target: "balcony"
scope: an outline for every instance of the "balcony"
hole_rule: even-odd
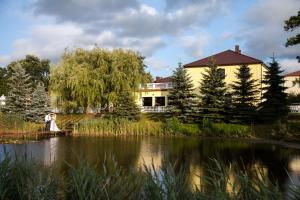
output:
[[[140,88],[141,89],[148,89],[152,90],[157,89],[169,89],[173,88],[173,86],[172,82],[168,82],[166,83],[149,83],[145,85],[141,85]]]
[[[163,112],[167,112],[167,107],[165,106],[142,106],[141,108],[141,112],[148,113],[146,112],[153,113],[151,112],[155,113],[153,112],[158,113]]]

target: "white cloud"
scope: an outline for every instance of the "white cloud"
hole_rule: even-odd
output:
[[[203,56],[204,54],[204,49],[209,45],[211,41],[211,36],[210,38],[209,34],[203,32],[195,35],[189,35],[180,37],[181,44],[186,50],[188,55],[192,55],[194,58],[198,58]]]
[[[291,59],[285,58],[287,59],[279,59],[278,61],[280,65],[284,71],[284,73],[287,73],[295,71],[299,71],[300,69],[300,62],[299,64],[297,59]]]

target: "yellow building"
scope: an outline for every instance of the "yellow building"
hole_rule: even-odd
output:
[[[296,71],[285,75],[284,78],[285,82],[284,85],[287,89],[285,91],[286,93],[291,94],[300,94],[300,88],[299,84],[297,84],[295,83],[296,79],[300,79],[300,71]]]
[[[268,70],[265,64],[261,60],[242,54],[240,50],[238,45],[235,46],[235,51],[229,50],[224,51],[202,59],[186,64],[184,66],[192,80],[194,86],[195,92],[197,92],[204,73],[208,66],[210,59],[213,58],[220,71],[224,76],[225,82],[228,88],[236,79],[236,73],[241,65],[247,65],[250,69],[252,74],[252,78],[256,80],[259,87],[258,89],[262,90],[262,80],[264,76],[266,71]],[[140,91],[137,95],[137,102],[141,107],[143,112],[157,112],[164,111],[168,101],[167,98],[169,92],[172,87],[172,83],[170,82],[170,78],[159,78],[153,83],[147,84],[147,87],[141,87]],[[262,91],[259,96],[261,99]]]

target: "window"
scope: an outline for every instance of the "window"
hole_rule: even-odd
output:
[[[143,106],[152,106],[152,97],[144,97],[142,98],[143,102]]]
[[[165,106],[165,97],[155,97],[155,106]]]
[[[217,69],[217,70],[219,74],[222,79],[225,79],[225,69]]]

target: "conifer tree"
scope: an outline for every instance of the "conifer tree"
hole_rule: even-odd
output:
[[[181,121],[187,122],[193,120],[195,113],[195,95],[193,87],[192,81],[185,68],[179,62],[178,66],[173,72],[171,79],[173,86],[173,87],[170,92],[168,98],[168,102],[170,113],[177,116]]]
[[[4,112],[9,113],[19,114],[23,116],[26,120],[28,119],[30,106],[31,98],[31,90],[30,75],[26,74],[25,70],[20,64],[16,64],[16,65],[12,67],[12,73],[8,81],[9,90],[8,93],[6,100],[6,104],[4,108]]]
[[[205,117],[212,118],[217,120],[224,117],[223,116],[225,107],[226,95],[226,90],[225,86],[224,77],[220,72],[213,58],[212,57],[209,61],[208,67],[203,75],[203,78],[200,83],[200,96],[199,94],[200,102],[200,107],[203,109]]]
[[[283,85],[284,83],[284,77],[281,75],[283,71],[281,70],[279,65],[273,56],[272,62],[268,64],[270,64],[269,70],[267,72],[262,83],[266,85],[263,89],[264,90],[262,103],[261,101],[260,105],[260,109],[259,111],[261,119],[266,122],[274,122],[280,120],[284,120],[288,113],[289,109],[287,103],[287,94],[284,92],[285,88]]]
[[[32,121],[38,122],[42,122],[44,117],[50,110],[49,103],[49,99],[47,94],[43,83],[41,82],[37,84],[36,88],[32,94],[32,99],[31,103],[29,120]]]
[[[236,118],[240,121],[247,123],[251,122],[255,119],[254,118],[256,111],[257,96],[259,92],[258,88],[258,84],[256,84],[256,80],[252,79],[252,75],[248,66],[244,65],[241,65],[237,73],[235,73],[237,79],[231,86],[233,90],[232,94],[234,109],[234,113]]]
[[[128,91],[123,91],[125,92],[120,93],[118,97],[117,98],[116,104],[113,109],[114,109],[112,114],[114,117],[121,118],[125,118],[131,120],[135,120],[139,119],[140,111],[140,110],[135,102],[132,92]]]

